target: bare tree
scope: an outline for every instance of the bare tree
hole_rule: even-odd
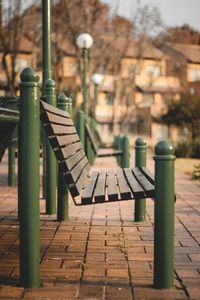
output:
[[[16,63],[17,55],[19,51],[21,38],[22,22],[21,14],[22,10],[22,0],[0,0],[0,37],[1,45],[0,49],[2,57],[1,56],[2,66],[2,70],[4,73],[6,81],[6,89],[8,94],[14,94],[16,89],[16,75],[17,77]]]

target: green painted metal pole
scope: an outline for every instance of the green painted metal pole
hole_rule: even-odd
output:
[[[83,93],[83,110],[85,115],[88,115],[88,96],[87,79],[87,75],[88,59],[88,49],[84,48],[83,49],[83,66],[82,77]]]
[[[174,284],[174,163],[175,159],[173,146],[167,141],[159,141],[155,147],[155,154],[154,158],[155,162],[155,217],[154,250],[154,287],[158,289],[163,289],[172,288]]]
[[[15,186],[16,184],[16,172],[15,167],[16,169],[15,158],[15,153],[17,141],[17,130],[15,129],[13,133],[9,144],[8,151],[8,186]]]
[[[13,133],[12,134],[11,141],[10,139],[8,150],[8,186],[15,186],[16,184],[16,168],[15,153],[17,146],[17,126],[16,126]],[[19,98],[15,96],[6,96],[5,98],[4,96],[5,102],[5,107],[8,109],[16,111],[17,112],[13,112],[14,116],[10,116],[2,115],[0,119],[5,122],[12,122],[18,124],[19,122],[19,115],[18,108]]]
[[[128,136],[123,136],[121,140],[121,147],[122,153],[121,162],[121,166],[122,168],[126,168],[130,167],[130,160],[129,145],[129,141]]]
[[[12,123],[10,122],[14,123],[18,123],[19,121],[19,117],[17,116],[1,115],[0,117],[0,121],[5,122]]]
[[[122,150],[121,147],[121,143],[122,137],[119,133],[117,141],[117,148],[118,150]],[[122,158],[122,156],[117,156],[117,162],[119,166],[121,166]]]
[[[98,101],[98,84],[94,84],[94,102],[93,115],[95,122],[96,120],[96,108]]]
[[[20,281],[22,286],[29,288],[40,287],[39,269],[40,255],[39,222],[39,150],[40,128],[40,118],[38,92],[38,84],[39,78],[31,68],[26,68],[21,72],[20,95],[20,112],[19,135],[19,159],[20,163],[19,168],[19,191],[20,227]]]
[[[94,138],[95,142],[96,143],[97,143],[96,134],[96,124],[95,119],[91,117],[90,120],[90,126],[93,133]],[[93,165],[95,160],[95,156],[96,156],[93,148],[91,144],[91,157],[92,165]]]
[[[42,29],[43,31],[42,38],[43,52],[42,50],[43,62],[43,92],[44,94],[45,85],[46,81],[51,78],[51,6],[50,8],[51,3],[50,0],[42,0]]]
[[[51,1],[49,0],[42,0],[42,55],[43,69],[42,78],[43,76],[42,85],[42,94],[44,97],[45,84],[47,80],[51,78],[51,5]],[[43,184],[43,198],[46,198],[46,185],[50,185],[46,183],[46,137],[44,132],[42,128],[43,136],[42,134],[43,146],[43,176],[42,180]]]
[[[68,213],[69,209],[68,198],[68,189],[65,181],[64,180],[62,172],[60,167],[58,164],[58,185],[57,204],[57,220],[60,221],[68,220]],[[58,102],[57,104],[58,108],[63,110],[65,111],[69,111],[69,100],[64,94],[60,94],[58,98]]]
[[[46,145],[46,213],[50,215],[55,214],[56,212],[56,198],[57,178],[57,163],[54,152],[47,138],[45,143]],[[57,105],[55,87],[55,82],[50,79],[46,81],[44,92],[45,97],[45,101],[49,104],[55,106]]]
[[[135,166],[138,167],[146,167],[146,157],[147,145],[145,140],[141,138],[137,138],[135,142]],[[146,199],[144,198],[140,199],[135,200],[135,222],[142,222],[146,221]]]
[[[82,143],[83,147],[84,149],[85,147],[85,129],[84,125],[85,123],[84,112],[81,110],[80,109],[77,113],[77,132]]]

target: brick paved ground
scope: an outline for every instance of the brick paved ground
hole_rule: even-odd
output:
[[[17,220],[17,209],[16,188],[6,188],[6,161],[0,164],[0,285],[0,299],[7,299],[89,299],[120,299],[185,299],[189,298],[200,299],[200,191],[200,185],[192,181],[185,175],[177,174],[176,183],[176,189],[178,197],[176,208],[175,268],[174,276],[175,280],[175,289],[166,291],[160,291],[152,289],[153,240],[153,204],[151,200],[148,201],[147,223],[133,223],[133,201],[92,206],[75,207],[70,203],[70,221],[58,223],[55,217],[44,215],[44,200],[41,200],[41,288],[32,290],[19,287],[19,226]],[[96,167],[112,167],[116,164],[113,159],[102,158],[97,160]]]

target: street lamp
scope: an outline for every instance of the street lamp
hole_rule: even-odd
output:
[[[103,76],[97,73],[96,73],[92,75],[92,80],[94,84],[94,101],[93,114],[95,121],[96,119],[96,106],[98,102],[98,88],[102,81],[103,77]]]
[[[82,78],[83,96],[83,106],[84,114],[88,115],[88,103],[87,84],[86,77],[87,73],[88,57],[88,51],[91,47],[93,43],[93,39],[91,35],[87,33],[81,33],[77,38],[76,42],[77,46],[83,50],[82,54],[83,60],[83,65]]]

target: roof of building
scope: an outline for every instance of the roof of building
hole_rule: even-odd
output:
[[[170,43],[166,43],[166,45],[170,47],[176,51],[180,53],[186,58],[188,62],[195,63],[200,63],[200,45],[188,44]]]

